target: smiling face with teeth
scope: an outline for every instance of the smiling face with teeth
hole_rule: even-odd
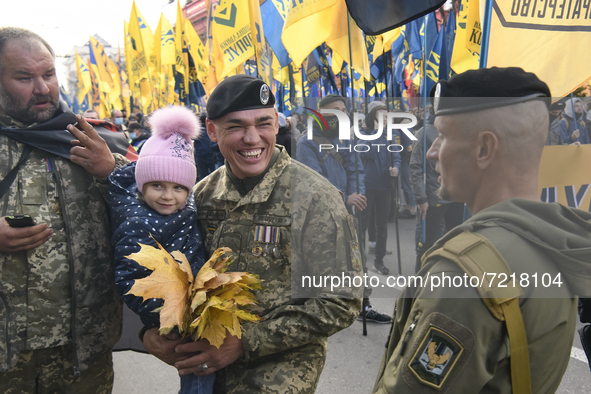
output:
[[[242,179],[259,175],[266,169],[272,156],[278,130],[278,116],[274,107],[231,112],[216,120],[207,119],[207,132],[211,140],[218,143],[222,154],[230,166],[232,172],[237,178]]]

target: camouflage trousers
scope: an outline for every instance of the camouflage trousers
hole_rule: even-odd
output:
[[[16,366],[6,372],[0,374],[0,393],[13,394],[110,394],[112,390],[114,376],[112,358],[112,352],[107,353],[99,359],[88,369],[82,372],[79,377],[74,376],[71,344],[59,347],[20,352],[18,361]]]

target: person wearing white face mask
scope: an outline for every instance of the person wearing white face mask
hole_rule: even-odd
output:
[[[142,147],[145,142],[151,135],[147,133],[143,133],[142,127],[139,123],[135,122],[131,122],[128,127],[129,137],[131,145],[135,148],[138,153],[139,153]]]
[[[111,113],[111,117],[107,120],[112,123],[116,126],[116,127],[118,131],[125,132],[127,131],[127,129],[123,124],[123,115],[121,111],[116,109],[114,109]]]

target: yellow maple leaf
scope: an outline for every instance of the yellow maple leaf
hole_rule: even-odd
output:
[[[223,342],[226,336],[226,330],[219,320],[212,318],[209,324],[205,328],[202,333],[202,337],[208,340],[211,345],[215,346],[219,349]]]
[[[245,272],[225,272],[234,259],[230,248],[218,248],[194,278],[189,263],[183,253],[176,251],[169,254],[159,243],[157,248],[147,245],[140,244],[140,251],[126,257],[153,271],[148,277],[136,280],[128,293],[145,298],[162,298],[164,302],[163,306],[154,312],[160,312],[160,334],[166,334],[177,326],[181,335],[192,335],[195,340],[206,339],[213,345],[219,348],[228,333],[241,338],[241,321],[259,321],[259,317],[239,308],[255,303],[255,297],[250,290],[263,289],[258,278]]]
[[[168,333],[176,326],[182,327],[189,296],[188,289],[193,278],[189,264],[180,251],[175,254],[178,258],[181,254],[184,261],[180,264],[157,242],[158,248],[140,243],[140,251],[126,257],[153,271],[148,277],[136,280],[134,284],[127,294],[132,294],[145,300],[151,298],[160,298],[165,300],[160,312],[160,333]]]

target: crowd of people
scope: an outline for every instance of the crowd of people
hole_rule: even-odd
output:
[[[147,351],[179,371],[182,394],[235,393],[314,393],[327,357],[327,337],[351,325],[360,315],[377,323],[393,323],[373,393],[412,393],[435,389],[446,392],[555,392],[569,360],[577,312],[577,296],[591,297],[588,270],[591,241],[591,213],[539,201],[538,171],[545,140],[577,145],[590,143],[583,101],[567,98],[562,108],[550,105],[550,88],[533,74],[514,67],[471,70],[440,82],[431,92],[431,115],[415,128],[416,142],[404,131],[408,120],[398,119],[392,141],[403,149],[356,152],[338,127],[350,111],[344,96],[328,95],[318,103],[326,125],[315,122],[310,136],[301,113],[286,117],[276,111],[274,94],[266,83],[250,75],[236,75],[221,81],[213,91],[201,116],[181,107],[163,108],[146,117],[114,110],[108,120],[118,132],[106,143],[92,110],[76,116],[60,101],[53,49],[42,37],[25,29],[0,27],[0,213],[0,241],[0,391],[7,393],[111,393],[113,382],[112,347],[121,335],[122,301],[141,317],[144,326],[139,334]],[[151,272],[128,258],[142,244],[154,245],[158,242],[169,251],[183,250],[195,273],[218,247],[230,247],[235,259],[229,270],[257,274],[264,285],[250,311],[262,318],[259,323],[243,322],[241,336],[227,335],[219,349],[204,339],[181,338],[176,331],[160,336],[158,310],[164,301],[128,295],[132,283]],[[405,287],[391,317],[370,306],[371,289],[326,283],[306,289],[300,276],[354,278],[367,273],[365,232],[374,269],[386,276],[388,220],[399,187],[410,217],[417,216],[416,267],[418,277],[464,276],[488,271],[508,277],[546,273],[568,284],[550,291],[520,283],[503,287],[494,281],[483,287]],[[389,120],[387,105],[376,100],[369,105],[360,130],[362,138],[374,138]],[[113,142],[135,146],[140,157],[134,162],[114,150]],[[503,95],[488,101],[445,101],[449,97],[486,97],[493,91]],[[38,142],[17,136],[32,131],[44,132]],[[25,214],[37,223],[16,225]],[[464,204],[473,217],[463,222]],[[373,144],[390,144],[382,134]],[[426,165],[426,188],[420,182]]]

